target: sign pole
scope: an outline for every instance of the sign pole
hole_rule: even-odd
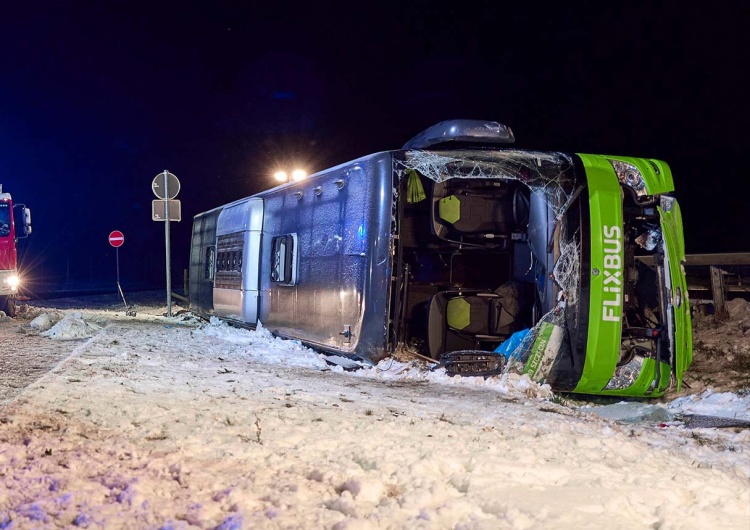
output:
[[[108,238],[110,245],[116,249],[116,280],[118,292],[125,306],[126,315],[131,316],[135,316],[135,311],[130,310],[121,287],[120,280],[119,253],[119,248],[124,242],[124,236],[122,232],[115,230],[110,233]]]
[[[169,196],[166,192],[164,196],[165,220],[165,239],[166,261],[166,279],[167,301],[167,316],[172,317],[171,308],[171,277],[170,242],[169,200]],[[168,191],[168,171],[164,170],[164,189]]]
[[[120,282],[119,263],[119,247],[116,247],[116,252],[117,274],[117,285],[118,291],[125,306],[126,311],[126,315],[131,315],[131,311],[130,311],[122,290]]]
[[[179,194],[180,184],[176,176],[164,169],[163,173],[157,173],[152,182],[152,190],[155,196],[161,200],[152,201],[152,221],[165,221],[165,245],[166,267],[167,316],[172,317],[171,268],[170,243],[170,222],[171,218],[170,209],[170,203],[172,203],[172,210],[176,209],[175,221],[181,221],[181,207],[179,201],[171,201]],[[163,206],[163,216],[158,210]]]

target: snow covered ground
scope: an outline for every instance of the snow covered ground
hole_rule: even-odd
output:
[[[29,309],[25,319],[0,323],[6,332],[53,341],[66,351],[61,362],[44,376],[0,402],[0,529],[43,528],[318,528],[343,529],[392,528],[663,528],[750,528],[750,429],[685,428],[679,414],[707,414],[750,420],[750,394],[716,390],[706,386],[657,403],[608,405],[562,398],[524,377],[451,378],[414,363],[385,360],[378,367],[351,372],[331,368],[313,351],[293,341],[275,340],[267,330],[243,331],[215,321],[208,324],[185,314],[167,319],[163,305],[143,302],[134,318],[107,305],[76,301]]]

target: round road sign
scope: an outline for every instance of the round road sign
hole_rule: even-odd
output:
[[[170,200],[176,197],[180,190],[180,183],[177,177],[173,174],[165,170],[154,177],[152,184],[152,190],[157,198],[164,200]]]
[[[124,236],[122,232],[116,230],[109,233],[108,240],[111,246],[116,248],[122,246],[124,242]]]

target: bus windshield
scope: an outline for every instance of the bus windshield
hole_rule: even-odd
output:
[[[10,207],[8,203],[0,203],[0,237],[6,237],[10,235],[11,230]]]

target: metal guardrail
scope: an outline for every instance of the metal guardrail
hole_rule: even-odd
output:
[[[729,266],[750,267],[750,252],[746,253],[718,253],[696,254],[687,254],[685,258],[685,267]],[[636,258],[649,265],[653,264],[653,256],[639,256]]]
[[[726,313],[725,304],[728,299],[741,297],[750,300],[750,253],[710,253],[706,254],[686,254],[685,267],[689,294],[693,303],[712,303],[717,314],[722,314]]]
[[[174,298],[178,300],[187,304],[189,303],[189,299],[186,297],[181,295],[174,292],[172,292],[171,295]]]
[[[750,301],[750,252],[687,254],[684,264],[689,296],[692,304],[712,304],[717,314],[725,314],[725,304],[728,299],[735,298],[744,298]],[[653,265],[653,258],[649,256],[637,258],[648,265]]]
[[[750,267],[750,252],[744,253],[720,253],[698,254],[687,254],[685,266],[746,266]]]
[[[738,296],[750,296],[750,253],[726,253],[722,254],[694,254],[686,256],[685,267],[688,283],[688,291],[713,292],[720,288],[727,293],[732,293]]]
[[[183,303],[186,308],[189,308],[189,299],[187,296],[189,292],[189,277],[188,270],[184,268],[183,273],[183,293],[186,295],[181,295],[175,292],[171,292],[171,296],[179,301]]]

